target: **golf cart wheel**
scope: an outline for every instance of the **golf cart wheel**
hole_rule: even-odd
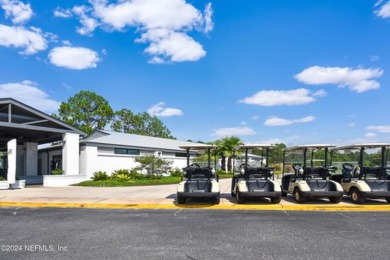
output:
[[[183,197],[179,195],[177,195],[176,200],[178,204],[185,204],[186,202],[186,198]]]
[[[239,191],[237,191],[236,194],[236,199],[239,204],[241,204],[245,203],[245,201],[243,197],[241,195]]]
[[[281,197],[271,197],[271,203],[274,204],[279,204],[281,201]]]
[[[350,194],[351,194],[351,198],[353,202],[357,204],[361,204],[365,202],[366,200],[361,193],[357,188],[352,188]]]
[[[213,199],[213,203],[216,205],[220,204],[220,197],[215,198]]]
[[[340,197],[329,197],[329,201],[332,203],[336,203],[337,204],[341,202],[342,198],[342,196]]]
[[[386,197],[388,198],[385,198],[388,203],[390,203],[390,197]]]
[[[234,188],[236,183],[236,179],[237,178],[233,177],[231,183],[231,195],[232,197],[236,197],[236,193],[234,192]]]
[[[287,192],[285,192],[284,193],[283,188],[281,185],[281,192],[282,190],[281,195],[282,197],[286,197],[287,196]]]
[[[293,193],[295,200],[299,203],[304,203],[306,202],[306,198],[302,196],[301,192],[300,192],[299,188],[295,188]]]

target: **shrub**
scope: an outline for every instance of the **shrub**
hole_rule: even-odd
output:
[[[219,175],[231,175],[231,173],[227,173],[227,172],[221,169],[216,169],[216,174]]]
[[[132,178],[128,175],[126,174],[122,174],[118,173],[120,174],[116,174],[112,176],[113,179],[121,181],[128,181]]]
[[[62,175],[63,174],[63,170],[61,169],[54,169],[56,170],[52,170],[51,173],[53,175]]]
[[[173,168],[175,169],[172,169],[168,172],[170,172],[170,176],[175,177],[179,177],[183,176],[183,172],[182,170],[178,168]]]
[[[7,180],[1,176],[0,177],[0,181],[2,181]]]
[[[169,168],[169,166],[173,163],[155,156],[151,155],[152,156],[143,156],[137,157],[136,156],[135,161],[141,164],[140,168],[143,170],[145,169],[146,170],[148,175],[160,175],[166,172]]]
[[[107,174],[106,172],[102,171],[98,171],[94,173],[93,172],[93,177],[91,179],[95,181],[104,180],[108,180],[110,178]]]
[[[135,168],[131,170],[127,169],[122,169],[116,170],[112,173],[111,178],[114,179],[120,179],[124,180],[125,179],[124,175],[125,176],[129,179],[128,180],[132,179],[136,180],[145,178],[144,177],[142,174],[138,173],[139,168]]]

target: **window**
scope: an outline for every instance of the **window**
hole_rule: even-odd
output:
[[[121,154],[136,155],[140,155],[140,150],[138,149],[132,149],[118,148],[114,148],[114,153],[117,154]]]
[[[187,154],[185,153],[175,153],[175,157],[187,157]]]

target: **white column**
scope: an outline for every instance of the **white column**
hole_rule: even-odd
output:
[[[87,177],[92,177],[94,172],[98,170],[97,168],[98,166],[98,161],[97,150],[98,150],[96,146],[83,146],[82,148],[81,146],[80,166],[80,174],[85,175],[89,176]]]
[[[24,174],[28,176],[37,176],[38,174],[38,145],[39,144],[35,143],[26,142],[25,145],[25,153]]]
[[[7,157],[8,163],[7,178],[8,184],[14,184],[16,180],[16,166],[17,146],[17,140],[15,139],[11,139],[7,144],[7,149],[8,155]]]
[[[66,175],[79,175],[79,134],[74,134],[68,133],[63,135],[63,140],[62,161],[62,166],[63,174]]]

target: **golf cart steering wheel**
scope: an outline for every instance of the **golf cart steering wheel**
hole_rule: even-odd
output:
[[[301,164],[297,163],[296,163],[292,165],[293,169],[297,171],[302,168]]]
[[[344,163],[342,166],[343,169],[348,171],[352,171],[354,168],[354,166],[352,164],[348,163]]]
[[[190,167],[195,167],[200,168],[200,165],[196,163],[192,163],[191,165],[190,163]]]
[[[243,164],[240,164],[239,169],[242,169],[246,167],[249,167],[249,165],[245,163],[241,163]]]

